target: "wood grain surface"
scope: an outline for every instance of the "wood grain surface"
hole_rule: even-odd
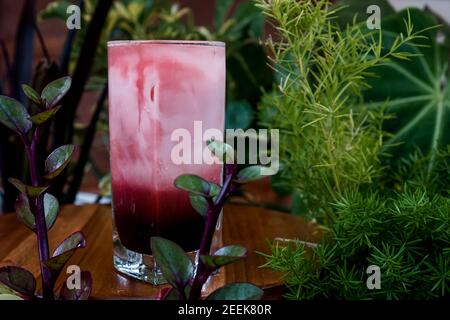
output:
[[[62,240],[73,232],[80,230],[85,234],[87,241],[87,247],[78,251],[69,261],[68,265],[78,265],[83,270],[88,270],[92,273],[94,281],[92,299],[146,299],[155,297],[163,286],[153,286],[130,278],[115,271],[112,261],[112,232],[111,207],[98,205],[78,206],[68,205],[63,208],[55,225],[49,233],[51,251],[55,248]],[[259,267],[265,263],[265,258],[255,252],[268,252],[268,242],[278,237],[314,241],[314,225],[306,225],[302,219],[294,216],[260,208],[241,205],[226,205],[224,212],[222,238],[223,244],[241,244],[247,247],[249,254],[247,259],[225,267],[212,281],[208,286],[209,291],[226,283],[237,282],[250,282],[264,288],[276,287],[280,285],[280,275],[266,268]],[[0,266],[13,265],[25,267],[38,277],[39,273],[35,235],[24,226],[13,213],[0,218]],[[57,285],[58,290],[67,275],[61,275]]]

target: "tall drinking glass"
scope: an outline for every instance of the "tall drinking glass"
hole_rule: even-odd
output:
[[[151,256],[150,238],[154,236],[164,237],[177,243],[187,252],[194,252],[198,249],[204,224],[203,218],[192,209],[187,193],[174,188],[174,179],[181,174],[192,173],[217,183],[221,182],[222,165],[201,159],[197,156],[203,153],[206,138],[202,134],[209,129],[215,129],[223,133],[225,93],[225,45],[219,42],[185,41],[113,41],[108,43],[110,158],[111,163],[114,225],[113,239],[114,243],[114,265],[117,270],[130,276],[155,284],[163,282]]]

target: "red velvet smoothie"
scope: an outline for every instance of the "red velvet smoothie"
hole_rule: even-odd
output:
[[[204,219],[192,209],[186,192],[176,189],[173,184],[174,179],[181,174],[191,173],[219,183],[221,179],[221,164],[194,164],[193,155],[190,163],[176,164],[172,158],[172,150],[179,142],[173,140],[173,132],[177,129],[186,129],[194,137],[194,121],[201,121],[203,130],[215,128],[223,131],[224,123],[225,81],[225,47],[221,43],[152,41],[130,42],[112,42],[108,48],[109,70],[109,109],[110,143],[114,220],[121,242],[127,249],[140,253],[151,254],[150,245],[150,236],[160,236],[176,242],[187,251],[198,250]],[[202,151],[196,149],[205,147],[205,143],[196,144],[192,141],[192,154]]]

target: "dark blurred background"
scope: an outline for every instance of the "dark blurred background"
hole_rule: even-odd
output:
[[[12,50],[17,27],[22,7],[25,1],[23,0],[0,0],[0,38],[4,39],[9,50]],[[53,20],[51,21],[44,21],[40,23],[41,30],[46,37],[46,41],[51,55],[54,59],[58,57],[62,48],[61,44],[64,40],[66,35],[66,27],[61,21]],[[194,13],[195,19],[195,23],[201,25],[212,25],[215,4],[216,0],[180,0],[172,2],[191,8]],[[36,0],[37,9],[40,11],[46,7],[46,5],[53,1],[47,0]],[[41,53],[38,47],[35,53],[36,58],[40,58]],[[4,66],[0,65],[0,72]],[[236,0],[237,4],[242,0]]]
[[[97,30],[103,30],[98,45],[89,29],[94,22],[90,20],[101,5],[111,1],[83,1],[81,31],[75,31],[71,49],[64,51],[64,46],[70,35],[65,23],[67,5],[82,3],[78,1],[22,0],[12,1],[0,0],[0,75],[4,75],[0,84],[1,94],[26,102],[20,92],[20,85],[26,83],[36,86],[36,75],[43,57],[47,56],[46,62],[56,62],[57,72],[42,72],[51,80],[66,74],[75,75],[79,69],[89,70],[86,80],[72,82],[72,88],[81,88],[82,94],[78,97],[67,98],[63,106],[62,117],[71,109],[75,110],[64,119],[56,121],[48,140],[48,147],[71,143],[87,146],[88,158],[74,164],[56,192],[63,202],[73,202],[78,190],[95,194],[99,194],[99,181],[109,173],[107,102],[104,107],[97,104],[106,85],[106,40],[111,39],[159,39],[214,40],[226,42],[230,53],[227,58],[227,110],[234,110],[228,117],[230,127],[248,128],[255,122],[253,113],[262,94],[261,88],[271,89],[273,82],[273,73],[268,66],[267,53],[260,42],[267,28],[261,13],[250,0],[228,0],[220,2],[209,0],[131,0],[115,1],[104,10],[109,13],[106,24],[97,25]],[[0,156],[0,170],[2,177],[0,184],[0,205],[12,212],[13,189],[5,191],[5,182],[8,177],[26,178],[23,157],[13,134],[1,127]],[[85,43],[92,43],[96,49],[86,56],[84,62],[79,59]],[[136,19],[129,5],[145,6]],[[86,136],[90,125],[95,133],[91,145]],[[114,27],[105,31],[109,22],[123,13]],[[60,138],[62,126],[72,126],[65,138]],[[33,31],[32,16],[36,16],[36,25],[42,36],[42,44],[37,30]],[[101,107],[100,119],[96,120],[93,116]],[[80,187],[73,183],[78,177],[82,177]],[[68,63],[65,68],[61,66],[64,55]],[[72,191],[62,190],[73,185]],[[84,175],[80,174],[81,162]],[[107,178],[104,186],[108,189]],[[55,5],[50,10],[49,4]],[[137,28],[135,19],[139,20]],[[73,103],[72,107],[64,105]]]
[[[5,41],[8,52],[12,55],[14,48],[15,37],[21,13],[25,0],[0,0],[0,38]],[[42,32],[45,37],[45,41],[51,58],[57,60],[61,53],[66,36],[67,30],[65,24],[61,21],[54,19],[39,22],[39,26]],[[178,0],[172,2],[177,3],[182,7],[189,7],[193,12],[196,25],[212,26],[215,4],[216,0]],[[107,172],[109,167],[108,159],[108,155],[101,142],[97,141],[93,146],[93,151],[90,155],[95,158],[99,170],[103,172]],[[81,190],[91,192],[98,192],[98,179],[88,167]],[[34,56],[34,64],[36,65],[42,56],[42,49],[37,45],[35,45]],[[44,9],[51,0],[36,0],[37,11],[39,12]],[[94,97],[87,95],[86,100],[82,105],[84,108],[88,108]],[[4,73],[4,64],[0,64],[0,74]],[[88,115],[90,113],[85,112],[81,109],[79,116]],[[236,0],[236,5],[242,1]],[[82,121],[87,119],[79,119]]]

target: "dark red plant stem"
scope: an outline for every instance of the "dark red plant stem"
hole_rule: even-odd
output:
[[[46,299],[53,300],[54,296],[51,275],[50,271],[44,267],[43,262],[49,259],[49,253],[48,236],[46,224],[43,199],[43,195],[40,195],[32,200],[32,209],[35,216],[36,232],[37,237],[40,266],[42,281],[43,298]],[[39,173],[37,147],[38,148],[41,132],[41,128],[37,127],[32,138],[31,145],[26,142],[27,157],[28,157],[31,180],[33,186],[39,186],[41,182]]]
[[[237,166],[234,164],[225,165],[225,173],[226,175],[224,183],[219,194],[216,199],[215,203],[209,207],[206,217],[205,227],[200,244],[199,255],[209,255],[212,241],[217,223],[225,201],[232,188],[232,183],[236,173]],[[189,296],[189,300],[199,300],[201,294],[201,290],[204,284],[210,276],[211,272],[203,263],[200,258],[198,261],[197,271],[193,281]]]

